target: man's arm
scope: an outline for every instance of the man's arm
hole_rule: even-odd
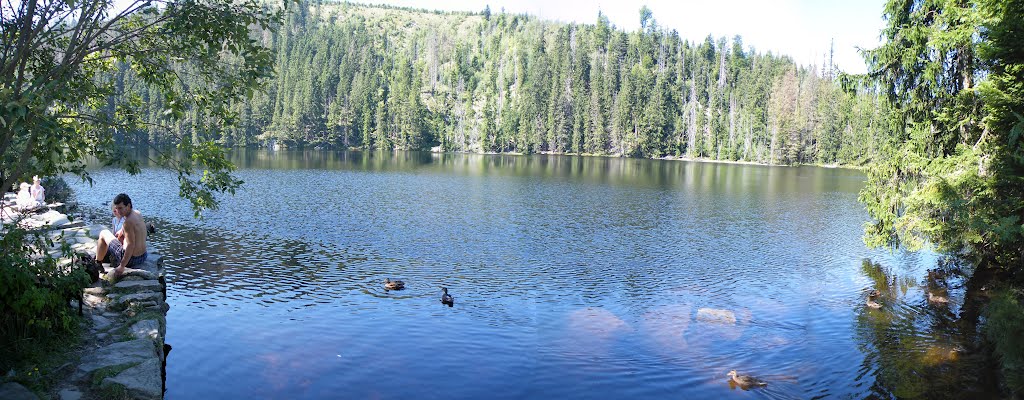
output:
[[[126,266],[129,262],[133,253],[134,242],[133,238],[135,233],[136,228],[134,223],[126,218],[126,219],[122,227],[123,245],[124,254],[117,268],[119,271],[123,271]]]

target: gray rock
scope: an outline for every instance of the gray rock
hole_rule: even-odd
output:
[[[148,279],[156,279],[156,276],[160,276],[164,275],[164,268],[163,257],[155,253],[151,253],[147,256],[147,260],[135,268],[151,273],[153,277]]]
[[[82,363],[78,367],[79,372],[87,375],[102,368],[157,359],[159,356],[152,340],[146,339],[139,339],[128,341],[114,343],[97,349],[83,357]],[[159,369],[156,376],[159,380]]]
[[[155,281],[159,278],[155,273],[145,269],[126,268],[122,276],[121,275],[121,280],[151,280]],[[146,266],[145,262],[140,268]],[[139,278],[137,279],[131,279],[133,278]]]
[[[161,363],[159,358],[152,358],[126,370],[115,376],[104,379],[100,387],[105,387],[115,384],[123,385],[127,390],[129,395],[134,399],[162,399]],[[151,345],[153,343],[147,340]]]
[[[137,339],[141,339],[146,338],[155,340],[163,336],[163,333],[160,322],[155,320],[142,320],[131,326],[130,331],[131,335]]]
[[[83,291],[87,294],[89,294],[98,296],[102,296],[106,294],[106,290],[104,287],[100,286],[94,286],[83,289]]]
[[[106,226],[97,224],[95,224],[88,227],[88,236],[94,239],[98,239],[101,232],[108,229]]]
[[[84,302],[85,301],[84,305],[91,309],[96,310],[102,312],[106,310],[107,304],[106,297],[93,295],[87,293],[83,295]]]
[[[72,389],[64,389],[59,391],[58,396],[60,400],[80,400],[82,397],[82,393],[76,390]]]
[[[114,295],[110,295],[111,301],[111,306],[115,309],[124,309],[129,307],[133,304],[137,304],[143,307],[152,306],[157,306],[163,302],[163,298],[162,293],[145,291],[147,292],[141,292],[116,296]]]
[[[0,384],[0,399],[11,400],[37,400],[40,398],[20,384],[15,382],[7,382],[9,383]]]
[[[99,315],[91,314],[90,317],[93,323],[93,326],[96,331],[105,331],[110,327],[111,323],[108,319],[104,317]]]
[[[139,292],[148,291],[159,292],[163,290],[162,284],[157,280],[153,279],[153,280],[123,281],[117,283],[113,287],[119,290],[123,290],[129,292]]]

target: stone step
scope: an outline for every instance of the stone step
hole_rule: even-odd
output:
[[[163,285],[158,280],[152,279],[154,280],[139,280],[123,281],[119,282],[113,286],[115,291],[122,291],[134,293],[148,291],[155,292],[159,292],[163,290]]]

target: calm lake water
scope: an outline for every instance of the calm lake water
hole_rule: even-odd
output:
[[[858,171],[583,157],[247,150],[232,155],[245,185],[235,196],[224,196],[221,208],[196,221],[171,172],[146,167],[137,177],[112,168],[94,171],[95,186],[72,182],[85,209],[107,222],[106,205],[120,190],[130,193],[137,209],[160,227],[150,246],[165,257],[168,277],[168,323],[167,398],[416,399],[779,398],[923,396],[958,387],[933,378],[967,366],[957,360],[959,337],[949,326],[960,300],[954,283],[949,307],[928,304],[926,271],[942,261],[933,254],[867,250],[860,239],[867,216],[856,197],[866,177]],[[730,386],[726,373],[733,369],[769,380],[767,388],[746,391]],[[882,310],[867,309],[864,296],[868,287],[883,289]],[[405,280],[406,290],[387,292],[381,285],[385,278]],[[454,308],[441,305],[439,286],[446,286],[455,297]],[[716,312],[730,312],[736,322],[706,317]]]

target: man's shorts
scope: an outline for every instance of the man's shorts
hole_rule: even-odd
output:
[[[120,241],[114,238],[108,245],[108,254],[110,254],[112,261],[112,266],[116,268],[120,263],[124,255],[124,250]],[[148,252],[146,252],[140,255],[132,257],[127,264],[126,267],[133,267],[142,264],[146,259]]]

